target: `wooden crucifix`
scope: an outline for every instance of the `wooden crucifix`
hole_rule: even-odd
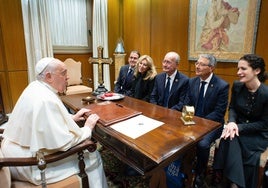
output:
[[[98,56],[99,57],[95,58],[90,57],[88,61],[93,64],[98,64],[98,81],[99,85],[97,89],[93,92],[93,95],[96,95],[107,92],[107,90],[103,84],[104,83],[103,78],[103,64],[112,64],[113,61],[112,58],[103,58],[103,48],[104,47],[100,46],[97,48],[98,52]]]

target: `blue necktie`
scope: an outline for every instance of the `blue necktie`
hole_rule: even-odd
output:
[[[204,94],[204,88],[206,83],[207,82],[203,81],[200,83],[202,84],[200,89],[199,94],[198,100],[195,111],[196,111],[195,114],[197,116],[201,116],[201,118],[203,114],[203,110]]]
[[[129,70],[126,77],[125,82],[124,84],[125,88],[129,86],[131,82],[133,74],[132,75],[133,70],[131,69],[130,69]]]
[[[168,107],[168,100],[169,96],[170,84],[170,77],[167,77],[167,81],[166,86],[164,92],[164,102],[163,106],[166,107]]]

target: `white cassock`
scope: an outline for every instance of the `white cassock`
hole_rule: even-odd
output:
[[[1,146],[3,153],[5,157],[28,157],[35,156],[37,151],[41,150],[48,154],[58,151],[65,151],[89,137],[91,137],[91,131],[89,127],[83,127],[81,128],[76,124],[58,96],[56,91],[48,85],[39,81],[34,81],[28,85],[18,100],[11,114],[3,135],[4,139]],[[61,161],[46,165],[46,177],[47,183],[53,183],[62,180],[75,174],[78,174],[79,170],[77,162],[77,155],[74,155]],[[84,157],[85,155],[86,170],[89,180],[90,187],[100,188],[104,188],[108,187],[105,175],[103,169],[102,161],[99,153],[96,151],[92,153],[85,152]],[[11,173],[13,178],[25,181],[28,181],[38,185],[41,184],[40,170],[35,166],[28,167],[11,167]]]

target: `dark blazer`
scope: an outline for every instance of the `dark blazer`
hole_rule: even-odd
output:
[[[149,102],[152,90],[153,90],[154,84],[154,80],[156,79],[148,80],[150,79],[144,80],[143,78],[145,77],[139,73],[136,78],[134,75],[134,79],[132,83],[132,91],[130,96],[134,97],[135,98],[143,100]]]
[[[131,92],[131,89],[132,85],[131,84],[125,85],[124,86],[126,78],[130,65],[129,67],[129,63],[128,65],[125,65],[120,68],[119,75],[116,82],[114,90],[114,92],[122,94],[129,96],[130,96]]]
[[[224,124],[224,118],[226,111],[228,103],[228,96],[229,84],[215,75],[214,73],[210,81],[205,94],[204,100],[204,104],[203,113],[202,117],[208,119],[219,122],[223,124]],[[186,96],[184,104],[196,107],[198,99],[200,83],[200,78],[198,77],[194,77],[189,80],[189,89]]]
[[[239,132],[240,134],[249,133],[256,135],[256,137],[262,135],[264,139],[268,139],[268,86],[262,83],[256,92],[257,94],[255,97],[255,103],[253,107],[245,106],[248,102],[248,91],[244,84],[240,82],[234,81],[232,89],[232,94],[230,103],[229,108],[229,122],[235,122],[238,124]]]
[[[170,91],[170,95],[168,101],[168,108],[175,109],[179,111],[181,111],[183,106],[183,102],[185,98],[186,93],[188,89],[188,86],[189,78],[185,75],[179,72],[177,72],[173,83]],[[164,100],[164,94],[166,77],[166,73],[162,73],[158,74],[155,78],[155,82],[153,90],[151,95],[150,102],[158,105],[163,106]]]
[[[251,94],[246,87],[245,84],[238,81],[234,81],[232,89],[232,94],[229,109],[229,122],[236,122],[239,132],[239,136],[235,136],[232,140],[228,139],[221,139],[214,164],[214,169],[223,169],[224,175],[229,178],[238,185],[242,187],[255,188],[258,177],[258,172],[255,167],[259,165],[260,155],[268,146],[268,87],[263,82],[256,92]],[[240,172],[244,171],[244,173],[232,173],[235,171]],[[247,166],[247,168],[243,167]]]

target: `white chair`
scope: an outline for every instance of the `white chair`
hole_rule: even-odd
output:
[[[92,88],[87,86],[83,85],[81,69],[81,62],[79,61],[77,62],[71,58],[67,58],[64,62],[67,67],[67,73],[69,77],[68,84],[67,88],[66,89],[65,94],[68,95],[84,93],[88,93],[92,92]],[[90,84],[91,80],[92,79],[88,79],[87,80]]]

